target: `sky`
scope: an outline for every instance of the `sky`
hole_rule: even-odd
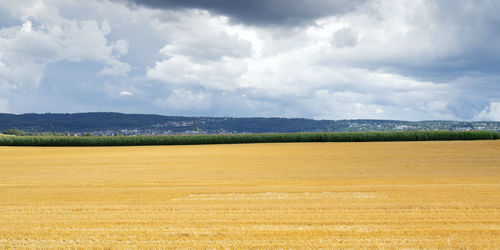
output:
[[[490,0],[202,0],[1,0],[0,5],[0,113],[68,113],[97,111],[192,116],[275,117],[295,117],[321,119],[474,120],[500,120],[500,5],[500,1]]]

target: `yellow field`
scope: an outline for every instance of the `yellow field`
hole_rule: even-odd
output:
[[[317,143],[217,145],[182,146],[65,148],[37,147],[0,147],[0,248],[179,248],[439,248],[500,248],[500,141],[450,142]]]

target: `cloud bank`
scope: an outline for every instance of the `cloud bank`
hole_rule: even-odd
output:
[[[324,119],[351,119],[362,118],[424,120],[428,119],[499,120],[500,89],[500,3],[493,1],[329,1],[325,0],[261,1],[160,1],[142,0],[90,1],[35,0],[4,2],[0,6],[2,13],[10,13],[10,17],[0,19],[0,97],[4,101],[3,109],[12,112],[54,112],[109,111],[156,113],[171,115],[304,117]]]

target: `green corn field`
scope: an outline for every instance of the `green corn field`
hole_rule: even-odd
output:
[[[489,140],[500,139],[500,133],[491,131],[413,131],[409,132],[353,132],[331,133],[285,133],[263,134],[245,134],[201,135],[173,135],[151,136],[91,136],[87,137],[71,136],[4,136],[0,137],[0,145],[3,146],[130,146],[153,145],[184,145],[207,144],[229,144],[252,143],[272,143],[295,142],[365,142],[388,141],[426,141],[439,140],[443,141],[448,140]]]

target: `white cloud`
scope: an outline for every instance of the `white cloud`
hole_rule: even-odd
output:
[[[118,58],[122,55],[128,54],[127,53],[129,48],[129,44],[127,41],[123,40],[118,40],[113,43],[113,50],[115,53],[117,58]]]
[[[492,27],[493,23],[500,21],[494,10],[498,9],[500,5],[489,2],[475,2],[473,7],[470,1],[462,1],[451,4],[444,2],[429,1],[386,0],[382,1],[373,1],[343,16],[334,16],[323,18],[317,21],[318,25],[310,29],[310,34],[321,39],[327,34],[333,34],[333,45],[344,40],[335,38],[339,32],[344,33],[346,28],[356,31],[358,41],[355,47],[349,50],[326,46],[322,48],[321,61],[344,65],[348,64],[368,68],[389,68],[396,72],[404,72],[410,70],[424,70],[423,74],[429,73],[432,69],[446,76],[446,70],[455,69],[459,70],[463,67],[469,67],[484,62],[477,57],[476,53],[487,50],[494,54],[486,57],[494,57],[500,53],[500,45],[494,42],[500,39],[497,27]],[[483,58],[487,61],[492,58]]]
[[[165,33],[170,35],[170,40],[159,52],[164,55],[167,59],[155,62],[154,66],[148,69],[147,74],[148,79],[181,85],[202,86],[212,89],[227,90],[233,90],[239,86],[234,80],[246,72],[246,60],[252,53],[251,42],[238,34],[238,27],[229,25],[227,18],[216,16],[211,16],[208,12],[195,10],[188,12],[178,21],[165,23],[163,27]]]
[[[246,70],[246,64],[240,60],[231,58],[224,58],[220,61],[211,61],[202,63],[194,61],[188,57],[182,56],[175,56],[170,59],[159,62],[156,62],[154,67],[148,70],[147,77],[152,80],[156,80],[181,85],[202,86],[210,89],[229,90],[233,90],[238,87],[237,82],[233,82]]]
[[[489,105],[476,116],[475,115],[474,120],[483,120],[500,121],[500,102],[491,102]]]
[[[189,90],[180,89],[176,89],[172,91],[171,95],[164,99],[158,99],[154,100],[155,104],[162,107],[166,109],[177,111],[189,111],[198,110],[196,111],[205,110],[209,110],[211,103],[210,98],[207,93],[203,92],[197,92]]]
[[[332,45],[338,48],[352,47],[356,46],[358,41],[357,34],[355,31],[350,28],[344,28],[346,27],[343,28],[338,30],[334,32],[332,41]]]
[[[133,96],[133,93],[129,91],[122,91],[118,94],[121,96]]]
[[[148,79],[164,82],[173,88],[194,87],[223,92],[244,101],[241,97],[256,101],[263,100],[277,107],[272,108],[279,115],[305,116],[319,118],[387,118],[398,115],[401,110],[410,109],[429,118],[442,117],[451,119],[456,117],[449,112],[449,102],[453,95],[449,84],[445,84],[418,80],[392,73],[381,71],[374,71],[347,64],[323,65],[317,61],[322,58],[325,46],[330,47],[331,36],[316,32],[314,28],[305,28],[307,32],[286,32],[277,38],[273,30],[242,27],[225,22],[219,22],[217,32],[227,32],[222,36],[214,37],[207,43],[203,37],[197,37],[195,33],[175,33],[179,36],[159,51],[170,58],[158,62],[146,72]],[[197,44],[196,50],[210,50],[212,44],[225,44],[223,40],[230,36],[238,42],[242,36],[253,48],[246,57],[228,55],[220,56],[208,56],[188,51],[171,49],[183,47],[185,39],[181,36],[187,36],[193,44]],[[336,30],[341,35],[336,42],[338,47],[354,47],[357,42],[356,34],[353,30],[341,27]],[[212,23],[219,18],[208,15],[196,17],[195,24]],[[185,29],[190,30],[187,26],[190,20],[183,20],[182,24]],[[197,27],[193,30],[203,29],[210,30],[206,27]],[[400,117],[407,116],[407,110]],[[204,21],[197,20],[201,18],[208,19]],[[206,95],[203,99],[212,98]],[[290,111],[292,106],[296,111]]]
[[[111,60],[105,63],[108,64],[102,69],[100,73],[103,75],[123,76],[126,76],[128,72],[129,72],[131,68],[129,64],[116,60]]]
[[[23,25],[0,29],[0,63],[0,76],[3,80],[21,87],[36,88],[41,81],[47,64],[59,61],[93,61],[101,63],[106,67],[102,70],[102,74],[120,75],[125,76],[130,69],[128,64],[118,60],[119,56],[127,52],[128,44],[124,41],[109,42],[106,37],[109,33],[111,28],[106,22],[100,23],[94,20],[83,20],[67,19],[61,16],[56,6],[44,1],[24,1],[20,3],[12,3],[8,1],[2,5],[8,8],[14,16],[23,21]]]
[[[221,16],[212,16],[206,11],[195,10],[186,13],[182,18],[173,23],[169,23],[164,27],[168,29],[170,40],[160,51],[163,54],[168,56],[183,55],[198,60],[210,60],[217,61],[224,57],[229,57],[236,58],[249,56],[251,51],[251,46],[250,42],[240,37],[229,30],[228,19]]]

